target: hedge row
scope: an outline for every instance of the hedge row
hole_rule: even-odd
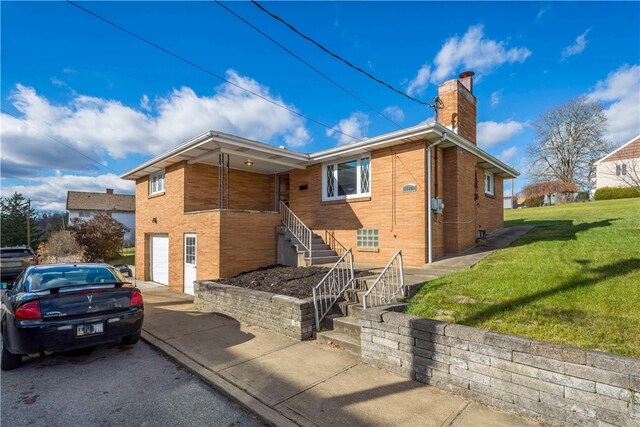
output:
[[[640,197],[640,189],[627,187],[618,188],[614,187],[604,187],[596,190],[594,198],[596,200],[609,200],[614,199],[633,198]]]

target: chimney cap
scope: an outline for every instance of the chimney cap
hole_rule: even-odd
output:
[[[461,79],[469,77],[473,77],[475,74],[475,72],[471,71],[463,71],[459,76],[460,80]]]

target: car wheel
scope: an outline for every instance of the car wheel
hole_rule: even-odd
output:
[[[133,345],[137,343],[139,341],[140,337],[140,332],[137,333],[132,335],[129,335],[122,338],[122,343],[125,345]]]
[[[15,369],[21,366],[22,360],[22,356],[20,355],[9,352],[3,342],[2,351],[0,365],[0,369],[4,371]]]

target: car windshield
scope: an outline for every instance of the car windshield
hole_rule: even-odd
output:
[[[119,272],[114,269],[106,267],[84,266],[61,266],[41,270],[37,269],[31,272],[25,280],[25,288],[29,291],[36,291],[88,284],[113,283],[126,282]]]
[[[3,258],[13,258],[26,257],[33,256],[33,252],[30,249],[26,248],[21,248],[19,249],[1,249],[0,252],[0,257]]]

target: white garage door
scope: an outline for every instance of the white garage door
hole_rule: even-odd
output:
[[[168,285],[169,248],[169,240],[168,236],[151,236],[150,246],[151,250],[150,258],[151,262],[151,280],[161,284]]]

